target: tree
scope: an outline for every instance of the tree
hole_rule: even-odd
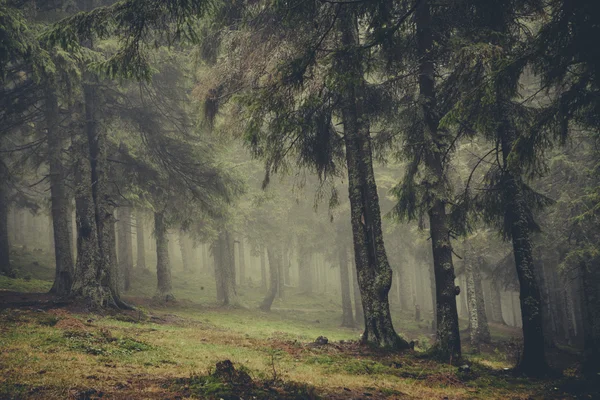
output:
[[[598,36],[600,28],[597,23],[600,12],[600,8],[597,2],[571,2],[554,0],[548,3],[550,14],[533,42],[530,58],[542,79],[542,87],[554,94],[551,103],[546,106],[539,120],[540,128],[536,140],[553,140],[552,134],[563,139],[579,126],[589,131],[591,138],[598,139],[598,122],[600,115],[597,105],[597,99],[600,92],[600,83],[598,76],[600,58],[594,40]],[[576,269],[582,288],[581,293],[584,310],[584,356],[583,369],[586,374],[593,377],[600,369],[600,306],[598,289],[600,281],[600,271],[597,254],[597,235],[591,234],[598,231],[597,217],[599,190],[593,177],[585,186],[589,188],[573,202],[580,214],[573,216],[573,232],[577,232],[576,247],[566,254],[564,264]],[[595,152],[590,170],[597,174],[598,153]]]
[[[299,2],[294,14],[274,6],[262,11],[286,23],[270,26],[269,30],[240,30],[239,39],[264,44],[258,47],[249,46],[235,55],[233,51],[225,61],[233,64],[248,57],[262,62],[246,74],[221,74],[219,83],[210,88],[203,88],[208,117],[214,117],[219,108],[231,97],[227,91],[235,87],[244,89],[236,97],[245,121],[245,137],[255,156],[265,160],[266,165],[265,184],[269,182],[270,175],[286,168],[290,158],[294,156],[298,165],[317,173],[326,184],[345,165],[347,171],[356,263],[365,317],[364,342],[380,347],[407,348],[409,344],[397,335],[392,324],[387,295],[391,285],[391,272],[383,242],[377,190],[373,172],[369,117],[364,93],[368,86],[364,77],[365,58],[358,34],[358,21],[360,10],[356,5]],[[343,126],[343,136],[335,128],[333,117],[339,118]],[[322,49],[334,47],[333,57],[325,57]],[[289,52],[281,53],[276,50],[283,47],[290,48]],[[258,88],[253,83],[261,80],[266,83]],[[258,9],[248,8],[250,15]],[[314,24],[316,16],[322,24]],[[220,68],[218,63],[212,70]],[[230,67],[220,70],[231,71]]]
[[[269,263],[269,289],[265,297],[259,307],[262,311],[270,311],[273,302],[277,294],[279,286],[279,273],[281,261],[281,252],[279,248],[267,247],[267,252]]]
[[[144,214],[140,209],[136,209],[135,213],[136,233],[137,254],[136,257],[136,268],[139,272],[143,272],[147,271],[146,261],[145,254],[145,233]]]

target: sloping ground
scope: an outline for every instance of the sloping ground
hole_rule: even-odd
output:
[[[469,371],[460,373],[457,367],[431,361],[417,352],[397,354],[381,353],[358,345],[355,341],[347,340],[316,344],[304,338],[313,331],[304,331],[294,321],[282,326],[282,314],[266,314],[251,310],[186,307],[157,308],[110,315],[74,313],[63,307],[42,307],[38,304],[17,308],[6,308],[0,312],[0,398],[89,399],[99,398],[136,399],[222,398],[227,399],[249,398],[266,399],[270,398],[307,399],[314,398],[361,399],[558,399],[577,398],[560,387],[568,381],[532,381],[515,377],[508,371],[486,367],[483,363],[469,362]],[[233,369],[248,377],[241,380],[237,374],[219,374],[216,364],[224,360],[231,360]],[[11,294],[15,300],[22,300],[21,295]]]

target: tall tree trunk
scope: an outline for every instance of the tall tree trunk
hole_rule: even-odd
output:
[[[14,273],[10,261],[10,245],[9,240],[8,217],[9,208],[8,203],[9,196],[8,181],[8,174],[4,163],[0,158],[0,274],[5,276],[14,277]]]
[[[119,308],[131,308],[123,302],[118,294],[118,288],[112,285],[117,281],[112,277],[118,273],[117,263],[112,256],[111,243],[112,230],[114,226],[114,204],[110,197],[108,185],[108,166],[107,157],[108,145],[106,132],[98,127],[96,103],[97,99],[96,89],[97,79],[88,77],[88,82],[83,85],[87,141],[88,143],[92,182],[92,195],[93,195],[100,261],[98,275],[100,279],[94,284],[103,286],[108,289],[104,291],[108,297],[106,304]]]
[[[362,67],[357,17],[352,6],[346,6],[341,9],[338,23],[343,50],[338,57],[339,67],[344,71],[345,77],[341,90],[341,106],[348,176],[350,208],[356,264],[364,314],[365,327],[362,338],[362,343],[369,343],[379,347],[408,348],[409,344],[395,332],[390,312],[388,296],[392,279],[392,271],[387,258],[383,240],[378,194],[373,170],[369,126],[364,109],[364,75]]]
[[[491,293],[490,300],[491,298],[492,318],[493,322],[498,323],[505,324],[502,314],[501,297],[499,286],[499,284],[494,281],[490,281],[490,286]]]
[[[358,276],[356,268],[355,259],[352,253],[350,258],[351,262],[351,272],[352,272],[354,309],[354,318],[356,326],[364,326],[364,314],[362,305],[362,301],[358,281]]]
[[[184,271],[190,271],[191,269],[191,261],[188,246],[185,235],[182,231],[180,231],[178,236],[183,268]]]
[[[175,299],[172,293],[171,269],[169,257],[168,231],[165,219],[164,212],[154,212],[155,233],[157,258],[157,291],[154,297],[159,300],[167,302]]]
[[[479,352],[481,343],[489,343],[491,339],[485,311],[485,306],[479,266],[479,262],[476,257],[469,257],[465,256],[465,272],[467,280],[467,296],[469,307],[469,322],[471,345],[475,351]]]
[[[444,166],[442,160],[443,152],[435,149],[442,149],[443,136],[438,133],[439,120],[436,113],[435,68],[433,58],[433,35],[429,2],[424,0],[416,7],[417,51],[420,59],[419,68],[419,86],[424,122],[424,137],[432,141],[425,152],[425,161],[427,168],[434,178],[433,189],[433,199],[431,207],[428,211],[433,257],[433,266],[435,278],[435,285],[436,343],[435,348],[441,358],[446,359],[455,359],[461,357],[461,350],[458,315],[456,303],[457,288],[454,282],[455,278],[449,229],[446,212],[446,204],[442,198],[444,187]]]
[[[61,135],[58,119],[59,112],[58,99],[53,88],[47,87],[45,95],[45,114],[48,148],[51,203],[51,210],[53,230],[55,263],[55,280],[50,292],[62,296],[69,295],[73,281],[74,269],[73,255],[71,244],[71,233],[69,227],[70,221],[70,203],[65,184],[65,174],[62,159],[64,148],[64,139]]]
[[[350,288],[350,284],[348,268],[348,252],[346,247],[342,246],[339,250],[339,261],[340,277],[341,289],[342,311],[342,327],[355,327],[351,299]]]
[[[131,209],[128,207],[120,207],[118,210],[118,222],[117,226],[118,234],[118,260],[120,275],[123,279],[124,289],[126,291],[130,289],[131,281],[131,276],[133,268],[132,234],[131,229]]]
[[[240,285],[244,286],[247,282],[246,281],[246,264],[245,253],[244,238],[241,234],[238,237],[239,269],[239,277]]]
[[[261,278],[261,288],[266,291],[267,287],[267,279],[265,253],[265,249],[263,245],[260,245],[260,258]]]
[[[234,241],[232,236],[228,230],[224,230],[219,234],[219,238],[222,243],[221,246],[222,255],[220,259],[222,263],[221,268],[223,272],[224,284],[223,283],[224,291],[224,304],[235,306],[239,305],[239,301],[236,290],[235,263]]]
[[[267,251],[269,263],[269,289],[265,297],[259,307],[262,310],[267,312],[271,310],[272,304],[277,294],[279,286],[279,275],[281,260],[281,252],[277,249],[267,245]]]
[[[509,119],[510,113],[509,100],[499,95],[501,102],[498,107],[502,118],[498,128],[498,134],[501,144],[504,167],[502,173],[501,184],[505,205],[504,216],[505,226],[509,227],[509,232],[512,242],[516,268],[520,287],[520,302],[524,345],[517,369],[528,375],[536,375],[545,374],[548,369],[544,349],[544,338],[541,296],[536,278],[530,233],[530,213],[523,189],[523,184],[519,170],[513,164],[509,165],[509,160],[516,138],[516,132]]]
[[[87,306],[94,308],[102,307],[107,301],[106,289],[100,284],[99,265],[101,261],[99,251],[94,202],[92,192],[90,165],[88,158],[89,151],[87,141],[80,138],[75,138],[73,145],[76,155],[76,163],[74,167],[76,224],[77,236],[77,256],[75,277],[71,291],[71,296],[83,300]]]
[[[279,265],[279,270],[278,274],[279,282],[279,287],[277,293],[277,297],[281,299],[284,298],[285,286],[284,275],[285,277],[284,269],[285,271],[285,258],[284,253],[286,252],[282,249],[284,249],[284,245],[279,246],[280,255],[281,259],[278,265]]]
[[[223,261],[221,261],[222,257],[222,243],[219,234],[219,237],[213,241],[211,248],[213,256],[213,260],[214,272],[216,287],[216,294],[217,302],[225,302],[225,272],[222,267]]]
[[[144,222],[144,218],[143,213],[138,209],[135,214],[136,224],[136,241],[137,245],[136,266],[138,273],[141,271],[147,271],[145,256],[145,241]]]

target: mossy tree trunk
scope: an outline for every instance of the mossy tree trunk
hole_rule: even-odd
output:
[[[58,123],[59,108],[57,95],[53,87],[45,87],[45,116],[48,150],[48,161],[50,182],[51,208],[55,262],[55,276],[54,283],[50,291],[60,296],[66,296],[70,294],[74,275],[74,264],[70,230],[69,225],[71,221],[70,214],[69,199],[65,183],[65,173],[62,158],[64,150],[64,139]]]
[[[114,207],[108,187],[108,175],[107,155],[108,145],[106,132],[99,128],[96,105],[97,99],[96,88],[97,80],[86,73],[86,82],[83,86],[85,125],[85,135],[88,147],[87,158],[90,164],[91,186],[95,224],[97,232],[96,241],[98,249],[98,255],[96,275],[97,279],[80,280],[78,284],[91,285],[91,287],[79,289],[75,297],[84,296],[83,301],[89,303],[95,307],[101,307],[108,306],[127,309],[131,308],[120,299],[115,277],[118,273],[117,265],[114,259],[114,248],[111,249],[111,239],[114,234]]]
[[[164,212],[154,212],[154,218],[156,245],[157,261],[157,290],[155,296],[156,299],[167,302],[175,299],[172,293],[171,269],[169,257],[168,230]]]
[[[348,252],[346,246],[341,246],[338,252],[341,290],[342,310],[342,327],[353,327],[355,326],[353,314],[350,290],[350,284],[348,266]]]
[[[426,146],[424,158],[427,170],[433,175],[432,189],[433,197],[432,203],[428,211],[433,257],[433,267],[435,278],[435,302],[436,338],[435,350],[442,359],[456,359],[461,357],[461,349],[458,316],[456,301],[457,290],[454,281],[455,277],[450,236],[446,212],[446,204],[442,198],[444,190],[444,166],[442,160],[444,154],[443,137],[438,130],[439,121],[436,110],[435,75],[435,67],[433,59],[433,33],[429,1],[424,0],[416,7],[415,16],[417,35],[417,51],[420,58],[419,69],[419,86],[424,122],[424,137],[431,141]]]
[[[353,255],[352,253],[350,258],[351,262],[351,268],[353,279],[353,285],[354,311],[354,319],[356,326],[363,326],[364,322],[364,313],[363,311],[360,290],[358,283],[358,279],[356,267]]]
[[[77,240],[77,256],[75,277],[71,291],[72,296],[85,302],[87,306],[94,308],[101,307],[105,304],[107,296],[104,288],[100,283],[99,267],[100,259],[94,202],[92,192],[92,185],[89,161],[87,157],[89,153],[87,139],[75,138],[73,145],[76,156],[76,162],[74,166],[76,220]]]
[[[464,262],[467,285],[467,297],[469,313],[469,322],[471,345],[474,351],[479,351],[482,343],[489,343],[491,338],[486,316],[484,299],[480,271],[479,261],[477,257],[468,257],[466,254]]]
[[[344,71],[344,78],[340,81],[342,119],[346,152],[351,218],[358,281],[361,293],[365,325],[362,341],[379,347],[400,348],[408,348],[409,344],[395,332],[392,321],[389,307],[388,294],[391,287],[392,271],[387,258],[383,240],[378,194],[373,170],[369,126],[364,109],[364,99],[365,87],[359,38],[358,19],[352,6],[344,6],[340,12],[338,24],[343,49],[338,56],[338,71]]]
[[[272,304],[277,294],[279,287],[279,283],[280,279],[279,276],[281,260],[281,253],[278,249],[271,246],[267,246],[267,251],[269,263],[269,288],[267,293],[265,297],[261,303],[259,307],[262,310],[267,312],[271,310]]]

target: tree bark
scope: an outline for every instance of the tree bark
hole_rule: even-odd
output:
[[[131,308],[120,299],[118,287],[113,286],[116,281],[113,277],[118,274],[117,264],[112,256],[114,252],[111,248],[111,238],[115,233],[110,231],[114,228],[114,208],[108,188],[107,141],[107,133],[98,127],[96,103],[97,97],[95,86],[98,79],[87,77],[88,82],[83,85],[85,117],[85,128],[87,139],[89,161],[90,161],[91,184],[97,232],[97,240],[99,252],[99,261],[97,274],[98,278],[93,284],[105,288],[101,290],[97,288],[91,290],[97,293],[102,293],[108,298],[101,303],[119,308]]]
[[[516,138],[516,132],[509,119],[510,109],[507,103],[509,100],[504,98],[499,94],[501,101],[498,108],[502,118],[498,128],[498,135],[500,140],[504,165],[502,173],[501,184],[505,201],[504,219],[512,241],[515,262],[520,288],[520,302],[524,345],[522,354],[518,364],[518,370],[525,374],[534,376],[545,374],[548,370],[544,349],[544,338],[541,296],[536,278],[530,233],[530,214],[525,197],[520,171],[513,165],[509,165],[509,160]]]
[[[260,257],[261,277],[261,288],[266,291],[267,287],[267,279],[265,253],[265,249],[263,245],[260,245]]]
[[[436,150],[441,148],[440,143],[444,140],[438,131],[439,120],[436,111],[435,74],[435,68],[433,60],[433,37],[429,2],[425,0],[420,2],[416,9],[415,19],[417,27],[417,51],[420,59],[419,68],[419,88],[424,120],[424,136],[432,141],[425,152],[425,161],[427,168],[434,175],[432,205],[428,211],[433,257],[433,263],[435,279],[435,288],[436,340],[435,350],[442,359],[455,359],[461,357],[461,349],[458,316],[456,302],[457,289],[454,282],[455,278],[449,230],[446,212],[446,204],[441,197],[444,189],[444,167],[442,162],[443,152]]]
[[[285,258],[284,254],[283,245],[282,244],[280,248],[281,255],[280,253],[281,259],[278,265],[279,265],[279,271],[278,275],[279,281],[279,287],[277,292],[278,298],[282,299],[284,296],[285,289],[284,274],[285,265],[284,264]]]
[[[100,259],[94,202],[92,192],[90,165],[88,158],[89,152],[87,141],[77,137],[73,144],[76,155],[76,163],[74,167],[77,243],[77,256],[75,277],[71,291],[71,296],[80,299],[88,306],[92,308],[101,307],[107,303],[107,289],[100,284],[99,265],[101,261]]]
[[[9,207],[8,202],[9,198],[8,175],[4,162],[0,159],[0,274],[10,277],[14,277],[14,273],[10,261],[10,244],[9,240],[8,217]]]
[[[469,314],[469,322],[471,345],[474,351],[480,352],[481,343],[490,343],[491,339],[485,311],[485,305],[479,267],[479,262],[477,257],[471,257],[465,256],[464,264],[467,281],[467,294]]]
[[[224,305],[230,305],[235,306],[239,305],[239,301],[236,290],[235,282],[234,243],[232,236],[227,229],[222,229],[219,233],[216,245],[212,249],[215,254],[215,273],[217,285],[217,300],[222,301]]]
[[[71,233],[69,228],[70,220],[70,203],[65,184],[65,174],[62,159],[64,148],[64,139],[61,135],[58,119],[59,111],[58,100],[55,90],[48,86],[45,90],[45,115],[48,149],[48,161],[50,181],[51,205],[55,262],[55,280],[50,292],[62,296],[69,296],[73,282],[74,269],[73,254],[71,245]]]
[[[124,290],[129,291],[131,284],[131,276],[133,268],[132,234],[131,229],[131,209],[128,207],[120,207],[118,210],[118,222],[117,226],[118,234],[118,260],[120,275],[124,285]]]
[[[222,245],[219,234],[219,237],[213,241],[211,248],[213,256],[213,260],[214,272],[216,287],[216,294],[217,302],[224,302],[225,298],[225,278],[224,276],[225,272],[222,267],[223,262],[221,261],[222,255]]]
[[[358,277],[354,257],[351,257],[351,267],[353,279],[353,286],[354,308],[354,319],[357,326],[364,326],[364,315],[361,298],[360,289],[358,283]]]
[[[499,286],[496,282],[492,281],[490,283],[491,296],[490,297],[491,301],[492,317],[492,321],[496,323],[505,324],[502,314],[501,299],[500,291]]]
[[[351,299],[350,290],[350,285],[348,267],[348,252],[346,246],[341,246],[339,250],[339,261],[340,277],[341,289],[342,311],[342,327],[355,327]]]
[[[246,285],[247,281],[246,274],[246,264],[245,251],[244,238],[241,234],[238,237],[239,269],[239,277],[240,285],[242,286]]]
[[[191,271],[191,260],[190,256],[189,243],[188,243],[184,233],[180,231],[178,236],[183,269],[185,271]]]
[[[157,258],[157,291],[154,297],[159,300],[167,302],[176,299],[172,293],[171,267],[169,257],[168,233],[167,226],[165,219],[164,212],[154,212],[155,233]]]
[[[147,271],[147,268],[145,260],[145,241],[144,222],[144,218],[143,213],[138,209],[135,214],[136,224],[136,241],[137,245],[136,266],[138,273],[141,271]]]
[[[271,310],[272,304],[277,294],[279,286],[279,275],[281,260],[281,254],[279,249],[275,249],[268,245],[267,250],[269,265],[269,289],[265,297],[259,307],[263,311],[267,312]]]
[[[239,301],[236,289],[236,276],[234,242],[233,237],[228,230],[224,230],[220,235],[220,240],[222,240],[222,251],[223,251],[221,260],[223,263],[222,268],[224,272],[224,304],[235,306],[239,305]]]
[[[387,258],[383,240],[378,194],[373,170],[369,126],[364,110],[364,76],[361,58],[357,17],[351,6],[345,6],[340,10],[339,25],[341,40],[344,51],[340,52],[338,66],[345,76],[341,90],[341,106],[348,175],[349,195],[354,247],[359,286],[363,305],[365,325],[362,341],[379,347],[400,348],[408,348],[409,344],[397,334],[394,329],[390,312],[388,296],[392,279],[392,271]]]

